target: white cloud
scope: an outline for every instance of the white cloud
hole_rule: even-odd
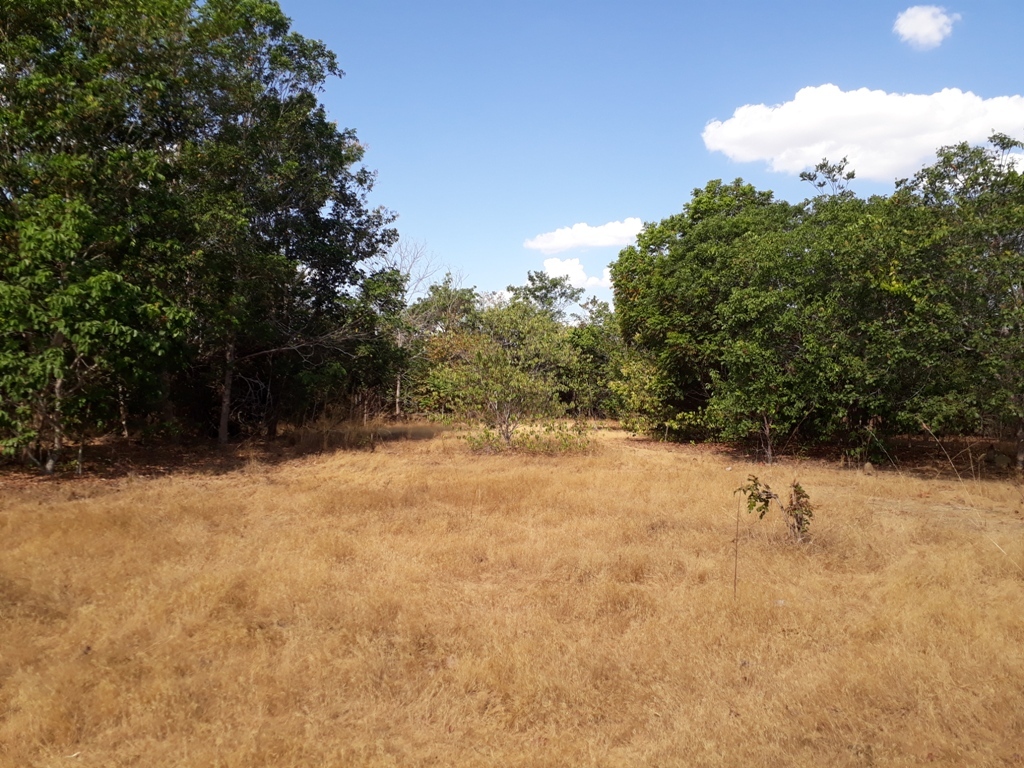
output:
[[[963,18],[958,14],[947,14],[945,8],[931,5],[911,6],[898,15],[893,30],[903,41],[918,49],[927,50],[938,46],[952,34],[953,24]]]
[[[1017,95],[984,99],[970,92],[948,89],[929,95],[892,93],[864,88],[847,92],[831,84],[800,89],[792,100],[776,106],[761,104],[740,106],[728,120],[708,122],[702,135],[707,150],[720,152],[737,162],[766,161],[773,171],[796,174],[818,163],[823,157],[835,162],[845,156],[859,178],[886,181],[909,176],[933,159],[937,148],[963,141],[981,143],[997,130],[1018,136],[1024,126],[1024,97]]]
[[[631,244],[643,226],[641,219],[632,217],[624,220],[611,222],[595,227],[585,223],[579,223],[537,236],[524,242],[524,248],[538,250],[548,255],[578,248],[594,247],[622,246]]]
[[[606,288],[611,288],[611,280],[610,269],[605,267],[601,278],[587,275],[578,258],[567,259],[549,258],[544,261],[544,269],[551,277],[568,277],[570,283],[576,288],[593,288],[597,287]]]

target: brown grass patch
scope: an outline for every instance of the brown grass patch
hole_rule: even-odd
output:
[[[0,495],[0,764],[15,766],[304,766],[1007,765],[1024,764],[1024,507],[1019,489],[1009,480],[963,483],[883,473],[870,477],[809,462],[758,468],[704,451],[665,450],[606,431],[595,453],[572,457],[474,456],[456,434],[274,464],[253,459],[225,474],[35,484]],[[741,520],[738,595],[732,593],[736,489],[751,470],[781,489],[796,475],[817,505],[810,544],[792,545],[778,516]]]

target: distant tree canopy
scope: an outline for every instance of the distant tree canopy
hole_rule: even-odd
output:
[[[729,439],[757,437],[767,455],[792,442],[839,441],[854,446],[888,435],[922,430],[966,434],[1013,431],[1021,438],[1020,461],[1024,461],[1024,183],[1010,156],[1022,144],[998,134],[987,148],[962,144],[941,149],[936,163],[900,183],[891,197],[856,198],[845,185],[853,177],[844,164],[823,163],[805,176],[820,194],[794,206],[739,180],[727,185],[717,180],[696,191],[681,213],[645,227],[636,244],[623,250],[612,269],[618,319],[631,355],[651,366],[645,381],[624,389],[645,405],[647,427]],[[657,394],[643,398],[641,389],[657,378]]]
[[[569,324],[564,316],[567,305],[580,299],[584,291],[572,287],[564,277],[554,278],[538,272],[529,272],[526,285],[509,287],[508,299],[496,294],[480,295],[476,290],[456,287],[450,274],[407,310],[419,324],[423,354],[410,374],[412,409],[483,424],[506,446],[510,445],[519,426],[569,416],[580,418],[613,415],[616,407],[607,382],[615,376],[621,344],[609,305],[593,299],[583,304],[584,313]]]
[[[222,441],[233,423],[272,422],[280,415],[305,412],[327,393],[373,382],[385,364],[373,348],[381,317],[398,311],[401,275],[365,267],[395,240],[390,215],[365,204],[373,175],[357,166],[363,151],[353,132],[337,128],[318,103],[317,92],[328,77],[341,75],[333,55],[319,43],[295,34],[276,3],[265,0],[25,0],[4,5],[0,34],[0,447],[54,467],[68,431],[96,430],[136,414],[190,415],[202,422],[215,413]]]

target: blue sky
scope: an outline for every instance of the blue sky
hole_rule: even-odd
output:
[[[329,84],[322,99],[339,125],[354,128],[367,148],[365,164],[379,173],[371,201],[399,213],[397,227],[406,240],[419,243],[470,284],[489,291],[524,282],[528,269],[566,273],[600,298],[611,298],[601,276],[640,221],[655,221],[680,210],[694,189],[715,178],[742,178],[789,200],[805,199],[813,190],[797,179],[801,168],[846,154],[859,175],[853,189],[861,195],[890,192],[894,178],[913,174],[939,145],[961,140],[981,141],[995,129],[1023,138],[1024,4],[1018,0],[981,0],[932,6],[879,0],[806,0],[690,2],[450,2],[279,0],[297,32],[323,40],[337,55],[347,77]]]

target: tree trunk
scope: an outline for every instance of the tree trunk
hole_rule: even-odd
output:
[[[159,377],[160,387],[160,396],[158,404],[158,408],[162,419],[168,423],[174,421],[176,417],[175,405],[171,398],[171,390],[172,382],[170,374],[165,371],[160,373]]]
[[[45,474],[53,474],[59,461],[60,455],[63,448],[63,437],[62,400],[63,378],[57,378],[54,383],[54,407],[51,419],[53,431],[52,442],[44,468]]]
[[[401,396],[401,375],[396,376],[395,404],[395,416],[397,417],[401,416],[400,398]]]
[[[47,423],[46,408],[46,395],[44,391],[35,399],[33,404],[32,425],[35,436],[33,441],[23,447],[23,459],[29,461],[43,471],[43,454],[42,437]]]
[[[225,358],[225,366],[218,435],[218,444],[223,445],[228,444],[229,434],[229,423],[231,407],[231,393],[235,361],[235,347],[234,342],[230,342],[227,346]]]
[[[773,450],[771,428],[771,423],[767,415],[763,413],[763,423],[762,434],[766,460],[767,464],[772,465],[774,459]]]
[[[1018,421],[1017,438],[1016,469],[1017,467],[1018,472],[1024,472],[1024,417]]]
[[[125,397],[124,385],[118,384],[118,397],[119,415],[122,431],[122,438],[129,439],[129,432],[127,424],[128,418],[128,412]]]

